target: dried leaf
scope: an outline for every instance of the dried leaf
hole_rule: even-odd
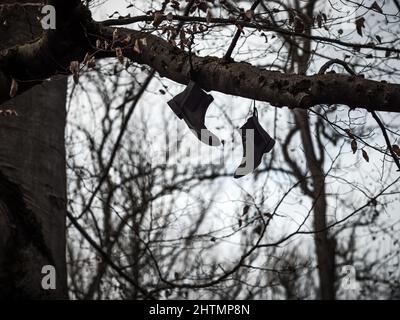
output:
[[[90,58],[90,54],[88,53],[87,52],[82,63],[83,65],[87,65],[88,61],[89,63]]]
[[[373,1],[375,2],[371,5],[370,9],[374,10],[382,14],[383,14],[382,8],[380,7],[376,1]]]
[[[180,3],[178,1],[174,0],[173,0],[171,4],[171,7],[176,10],[180,10]]]
[[[362,28],[366,28],[365,27],[364,23],[365,21],[364,17],[360,17],[355,21],[357,33],[361,36],[363,36],[362,32]]]
[[[350,139],[355,139],[355,136],[353,134],[351,129],[346,129],[344,130]]]
[[[393,145],[392,148],[393,152],[399,157],[400,157],[400,147],[397,145]]]
[[[93,57],[88,61],[87,66],[88,68],[92,68],[92,69],[96,67],[96,61],[95,57]]]
[[[318,14],[316,18],[318,27],[321,28],[322,26],[322,15],[320,14]]]
[[[366,151],[363,149],[362,151],[362,155],[364,159],[368,162],[369,162],[369,157]]]
[[[116,55],[118,59],[121,64],[124,64],[124,58],[122,50],[120,47],[118,47],[115,49]]]
[[[133,51],[137,53],[141,53],[141,44],[139,40],[136,40],[135,43],[133,50]]]
[[[351,144],[351,148],[353,152],[354,155],[358,149],[357,141],[355,139],[353,140],[352,140]]]
[[[164,19],[164,16],[162,12],[158,11],[154,13],[153,22],[153,26],[157,28],[161,24]]]
[[[198,7],[198,9],[204,12],[207,12],[208,8],[208,6],[206,2],[203,1],[199,3],[197,7]]]
[[[263,234],[262,233],[263,228],[262,225],[258,225],[258,226],[254,228],[253,232],[259,235]]]
[[[263,214],[270,219],[274,218],[272,217],[274,216],[270,213],[268,212]]]
[[[208,10],[207,12],[206,19],[207,23],[211,23],[213,17],[211,11],[212,10]]]
[[[250,207],[249,205],[245,205],[242,212],[242,216],[246,215],[249,211]]]
[[[184,30],[182,29],[180,32],[180,40],[181,42],[185,42],[186,38],[186,34]]]
[[[113,41],[114,42],[115,42],[117,38],[118,33],[118,29],[114,29],[113,34],[113,39],[112,37]]]
[[[122,40],[122,43],[126,44],[124,45],[129,45],[131,41],[131,37],[132,36],[128,35]]]
[[[10,95],[11,98],[15,97],[17,95],[18,89],[18,85],[17,81],[13,78],[11,82]]]
[[[252,20],[254,17],[254,11],[252,10],[247,10],[245,13],[245,17],[250,20]]]

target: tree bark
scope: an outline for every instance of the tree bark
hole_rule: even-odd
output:
[[[65,106],[67,83],[64,79],[40,85],[1,106],[1,109],[15,109],[19,115],[8,117],[0,116],[0,139],[1,143],[0,154],[0,299],[67,299],[67,280],[65,252],[66,238],[66,175],[64,133],[66,116]],[[14,45],[26,43],[43,32],[36,25],[37,8],[15,6],[9,10],[3,8],[1,18],[7,20],[7,28],[0,28],[0,50]],[[54,266],[56,271],[56,290],[46,290],[42,289],[42,268],[47,265]],[[11,3],[7,0],[0,3]]]
[[[190,79],[189,54],[159,37],[141,32],[118,27],[117,38],[114,39],[116,29],[91,20],[90,14],[83,6],[76,6],[76,1],[71,0],[57,12],[57,30],[45,33],[43,37],[33,43],[0,52],[0,103],[8,100],[12,78],[19,80],[21,92],[57,74],[67,74],[70,61],[82,61],[88,51],[100,59],[116,56],[115,48],[121,46],[125,56],[135,62],[152,67],[162,76],[186,85]],[[268,102],[273,106],[306,109],[319,104],[343,104],[353,108],[360,108],[377,111],[400,112],[400,85],[366,79],[360,77],[337,74],[309,75],[288,74],[261,69],[244,62],[228,62],[223,59],[209,56],[203,57],[193,55],[193,63],[197,75],[196,80],[204,89],[217,91],[227,94]],[[96,42],[99,38],[114,44],[114,48],[101,50],[96,49]],[[133,50],[136,40],[143,40],[140,52]],[[123,41],[129,38],[128,44]]]

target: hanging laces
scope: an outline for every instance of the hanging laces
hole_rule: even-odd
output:
[[[192,57],[192,46],[194,43],[194,36],[192,33],[191,37],[190,41],[191,41],[189,46],[188,47],[189,53],[189,57],[190,75],[190,79],[194,81],[196,77],[196,73],[194,69]]]
[[[257,118],[258,118],[258,111],[256,107],[256,102],[254,99],[253,108],[253,116]]]

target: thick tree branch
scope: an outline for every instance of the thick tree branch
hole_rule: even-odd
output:
[[[274,106],[306,109],[312,106],[320,104],[342,104],[347,105],[351,108],[361,108],[379,111],[399,112],[400,94],[400,85],[368,80],[361,77],[333,74],[306,76],[264,70],[243,62],[234,62],[230,63],[215,57],[203,57],[193,56],[193,64],[196,69],[198,83],[205,89],[217,91],[227,94],[268,102]],[[118,29],[122,40],[129,34],[133,42],[138,39],[145,39],[140,53],[134,52],[130,46],[123,51],[124,55],[135,62],[148,65],[157,70],[160,75],[182,84],[188,84],[190,76],[189,54],[160,38],[152,35],[126,29]],[[101,35],[101,37],[110,40],[115,29],[98,24],[93,25],[92,34]],[[111,57],[116,54],[111,51],[101,51],[98,57]]]
[[[305,76],[264,70],[243,62],[227,62],[220,58],[193,56],[193,64],[196,69],[197,81],[204,89],[217,91],[227,94],[268,102],[274,106],[306,109],[317,104],[343,104],[353,108],[361,108],[378,111],[400,112],[400,85],[369,80],[359,77],[336,74]],[[70,61],[75,60],[81,61],[87,52],[96,52],[95,43],[97,39],[112,41],[115,28],[107,27],[99,23],[90,22],[84,11],[77,11],[81,14],[76,14],[66,22],[64,28],[57,29],[54,33],[43,37],[36,42],[5,51],[0,57],[0,103],[9,100],[11,77],[20,81],[20,92],[56,74],[67,72]],[[188,84],[190,77],[189,54],[159,37],[128,29],[120,28],[118,32],[121,47],[125,46],[123,52],[126,57],[140,64],[145,64],[153,68],[162,76],[182,84]],[[115,57],[115,50],[104,50],[96,53],[97,58]],[[133,51],[134,42],[142,38],[143,45],[140,53]],[[129,36],[131,40],[128,46],[121,41]],[[72,36],[68,27],[75,28]],[[82,23],[86,25],[85,29],[81,28]]]

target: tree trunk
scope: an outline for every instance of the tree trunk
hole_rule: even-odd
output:
[[[66,233],[65,219],[66,215],[66,175],[64,133],[66,117],[65,107],[67,83],[65,79],[50,82],[37,86],[14,99],[2,104],[1,109],[16,109],[18,116],[0,116],[0,139],[1,143],[0,154],[0,299],[67,299],[67,284],[65,251]],[[14,6],[1,8],[1,19],[8,22],[0,27],[0,49],[32,40],[36,36],[40,35],[41,31],[36,20],[37,8]],[[47,265],[54,266],[56,273],[56,289],[42,289],[42,280],[48,273],[42,275],[42,268]],[[10,3],[13,1],[7,0],[0,3]]]
[[[336,295],[335,292],[335,239],[330,237],[327,228],[327,202],[325,188],[325,178],[323,168],[323,164],[317,158],[311,135],[309,119],[307,113],[303,110],[296,110],[294,113],[297,125],[301,133],[302,144],[304,148],[307,165],[311,172],[313,185],[313,194],[312,199],[314,202],[313,215],[313,227],[315,232],[314,240],[318,267],[318,271],[320,286],[319,291],[321,300],[334,300]]]

